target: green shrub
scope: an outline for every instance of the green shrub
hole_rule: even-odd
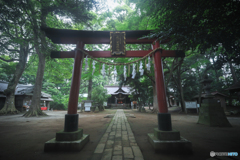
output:
[[[50,108],[54,110],[65,110],[68,108],[64,106],[64,104],[56,102],[50,102]]]
[[[107,90],[105,89],[101,86],[96,86],[98,87],[94,87],[92,91],[92,100],[94,100],[94,103],[98,105],[96,106],[103,106],[103,102],[107,101],[107,100],[109,96],[108,94],[107,96]]]

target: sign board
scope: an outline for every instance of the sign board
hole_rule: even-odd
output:
[[[90,109],[92,105],[92,103],[90,102],[85,102],[84,107],[85,105],[85,111],[92,111]]]
[[[187,114],[187,109],[197,109],[197,113],[198,111],[199,105],[198,107],[197,102],[198,101],[185,101],[186,112]]]
[[[125,34],[127,33],[123,32],[110,32],[110,41],[111,51],[111,55],[115,55],[117,56],[121,55],[125,55],[125,49],[126,39]]]

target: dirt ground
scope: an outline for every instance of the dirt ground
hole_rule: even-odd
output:
[[[102,136],[105,132],[108,125],[112,118],[104,118],[105,115],[110,114],[114,114],[117,110],[106,110],[98,113],[79,113],[79,128],[83,129],[84,134],[90,134],[90,142],[79,152],[66,152],[44,153],[44,143],[49,140],[55,137],[56,132],[62,130],[64,126],[64,116],[67,111],[45,111],[50,116],[37,118],[27,118],[21,117],[23,114],[15,115],[0,116],[0,160],[82,160],[90,160],[96,147]],[[233,127],[231,128],[227,128],[211,127],[197,124],[198,117],[197,114],[185,114],[176,112],[172,113],[172,122],[173,128],[180,131],[181,136],[191,141],[193,146],[193,155],[187,155],[155,153],[147,138],[147,133],[153,132],[153,129],[157,127],[157,115],[149,113],[141,113],[136,110],[124,110],[125,113],[134,114],[135,118],[127,117],[137,142],[143,154],[145,160],[204,160],[210,158],[210,151],[221,152],[236,152],[240,153],[240,117],[228,117],[229,120]],[[239,159],[240,155],[236,158]]]

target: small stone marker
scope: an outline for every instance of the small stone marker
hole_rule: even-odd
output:
[[[85,111],[84,109],[85,113],[87,111],[89,111],[90,113],[92,105],[92,100],[85,100],[81,102],[85,102],[84,103]]]

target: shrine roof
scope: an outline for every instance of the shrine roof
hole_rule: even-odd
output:
[[[18,84],[15,91],[15,96],[26,95],[32,96],[33,94],[34,85],[28,85],[22,84]],[[7,96],[3,94],[3,92],[6,88],[7,90],[8,84],[8,82],[4,82],[0,81],[0,97],[5,97]],[[45,93],[41,91],[41,99],[43,99],[47,101],[53,101],[53,99],[49,98],[52,96],[49,94]]]
[[[228,96],[222,93],[216,91],[211,93],[213,96],[217,96],[218,95],[224,97],[228,97]],[[202,93],[201,96],[203,99],[205,97],[206,93]],[[200,95],[196,95],[195,97],[194,95],[194,98],[198,98],[199,96]]]
[[[104,86],[105,89],[107,89],[108,94],[115,95],[119,93],[125,94],[129,95],[127,94],[130,94],[130,87],[126,86],[122,86],[122,88],[121,88],[123,92],[119,92],[117,93],[115,92],[119,90],[119,86]]]
[[[224,97],[228,97],[228,96],[222,93],[216,91],[211,93],[213,95],[219,95]]]
[[[77,44],[78,41],[83,41],[83,43],[88,44],[110,44],[110,32],[125,32],[126,34],[126,43],[132,44],[143,43],[147,44],[151,44],[155,39],[147,39],[149,38],[142,39],[138,39],[149,34],[153,31],[151,30],[141,30],[113,31],[100,31],[80,30],[59,29],[52,28],[42,27],[41,29],[45,32],[47,37],[52,40],[53,43],[64,44]]]
[[[226,89],[227,90],[229,90],[231,92],[235,92],[240,91],[240,81],[238,82]]]
[[[113,93],[120,93],[118,92],[123,93],[127,93],[121,88],[118,89],[118,90]]]
[[[15,92],[15,95],[33,95],[33,91],[34,87],[33,85],[28,85],[18,84]]]

